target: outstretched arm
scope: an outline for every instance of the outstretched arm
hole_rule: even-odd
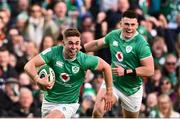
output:
[[[112,78],[112,74],[110,65],[103,60],[104,59],[99,58],[99,64],[97,70],[102,71],[103,71],[105,79],[106,87],[106,95],[104,96],[105,102],[105,110],[110,110],[112,107],[113,100],[112,95],[113,95],[112,92],[112,81],[113,83]]]
[[[38,67],[46,63],[44,61],[40,56],[41,55],[36,55],[36,56],[29,61],[28,61],[24,67],[24,69],[31,78],[35,84],[40,84],[46,86],[47,89],[51,89],[53,84],[54,83],[50,83],[48,80],[48,76],[45,77],[44,80],[40,79],[40,77],[39,77],[37,72],[36,67]]]
[[[104,37],[97,40],[92,41],[85,44],[84,47],[86,52],[93,52],[98,50],[104,47],[105,47],[104,40],[104,38]]]
[[[41,57],[39,56],[41,55],[36,55],[36,56],[29,61],[28,61],[24,67],[24,69],[33,80],[35,80],[33,79],[37,76],[37,72],[36,67],[40,66],[44,64],[45,64],[45,63]]]

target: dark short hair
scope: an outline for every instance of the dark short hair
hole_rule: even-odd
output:
[[[79,31],[75,28],[69,28],[65,30],[63,34],[63,38],[65,38],[73,36],[80,37],[81,36]]]
[[[132,18],[136,18],[137,19],[138,18],[137,14],[133,11],[132,10],[128,10],[124,12],[122,17],[125,18],[123,17]]]

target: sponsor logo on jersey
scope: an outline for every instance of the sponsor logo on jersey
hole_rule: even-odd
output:
[[[64,83],[65,82],[66,82],[70,80],[70,78],[68,74],[66,73],[62,73],[61,72],[60,77]]]
[[[116,55],[117,60],[121,62],[122,60],[123,62],[123,56],[122,52],[117,52]]]
[[[113,45],[114,47],[118,47],[118,42],[117,41],[113,41]]]
[[[78,73],[80,68],[77,66],[72,66],[72,72],[74,73]]]
[[[63,66],[64,63],[60,61],[56,61],[56,66],[60,67],[64,67]]]
[[[126,52],[129,53],[132,51],[132,46],[126,46]]]

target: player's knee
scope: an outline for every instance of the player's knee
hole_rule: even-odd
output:
[[[92,117],[95,118],[102,118],[104,114],[104,111],[98,108],[99,109],[95,109],[94,108]]]

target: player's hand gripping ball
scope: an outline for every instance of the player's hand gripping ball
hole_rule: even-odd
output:
[[[42,65],[38,71],[38,74],[41,79],[43,80],[45,76],[49,75],[48,76],[48,80],[50,83],[55,82],[55,73],[53,69],[49,66],[47,65],[43,65],[43,67]],[[38,87],[39,86],[41,90],[47,90],[47,88],[45,86],[38,83]]]

